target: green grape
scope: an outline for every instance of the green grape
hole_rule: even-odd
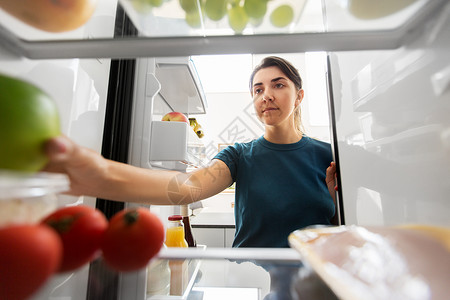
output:
[[[273,26],[278,27],[284,27],[290,24],[293,20],[294,16],[294,12],[293,8],[289,5],[282,5],[278,7],[271,13],[270,20]]]
[[[228,12],[228,19],[230,27],[236,32],[234,33],[242,33],[242,32],[245,28],[249,20],[249,18],[243,6],[233,6]]]
[[[179,0],[179,3],[183,10],[187,13],[191,13],[195,11],[198,11],[198,1],[200,0]]]
[[[186,13],[185,20],[188,25],[192,28],[197,28],[201,27],[201,17],[198,11],[192,11],[194,12]]]
[[[149,4],[153,7],[159,7],[163,4],[164,0],[148,0]]]
[[[142,0],[132,0],[131,3],[136,11],[140,13],[148,13],[150,10],[151,12],[151,7],[149,4]]]
[[[266,13],[267,9],[267,1],[263,0],[245,0],[244,5],[245,10],[247,14],[250,18],[253,18],[258,20],[262,18],[263,18]]]
[[[264,18],[262,17],[258,19],[252,18],[249,19],[249,23],[253,26],[256,27],[260,26],[263,22]]]
[[[220,20],[226,15],[227,11],[227,0],[206,0],[205,6],[205,10],[206,16],[210,19],[214,21],[218,21]]]

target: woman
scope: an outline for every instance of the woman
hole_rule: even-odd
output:
[[[143,169],[105,159],[95,152],[77,145],[65,137],[60,137],[50,140],[47,146],[47,153],[51,161],[45,170],[66,173],[71,181],[71,194],[91,196],[120,201],[160,205],[176,205],[187,204],[213,196],[236,182],[235,216],[236,220],[236,234],[233,247],[289,247],[287,237],[293,230],[316,224],[330,224],[335,213],[334,186],[335,165],[332,161],[331,149],[329,144],[312,139],[304,135],[301,129],[300,106],[304,94],[301,78],[296,70],[290,63],[279,57],[266,57],[251,75],[250,84],[251,93],[258,117],[265,126],[264,136],[248,143],[238,143],[223,150],[207,166],[188,173],[181,172]]]

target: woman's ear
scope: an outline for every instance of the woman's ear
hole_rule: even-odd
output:
[[[302,89],[300,89],[297,93],[296,106],[300,105],[301,101],[302,102],[304,95],[304,90]]]

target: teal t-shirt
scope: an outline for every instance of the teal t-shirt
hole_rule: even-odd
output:
[[[289,247],[288,236],[292,231],[308,226],[318,224],[328,225],[335,212],[335,206],[327,188],[325,180],[327,168],[332,160],[331,145],[327,143],[304,136],[299,142],[291,144],[273,144],[262,137],[247,143],[237,143],[224,149],[213,158],[221,160],[227,165],[236,184],[235,197],[235,215],[236,231],[233,247]]]

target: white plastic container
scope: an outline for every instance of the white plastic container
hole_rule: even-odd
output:
[[[45,216],[53,211],[57,208],[57,199],[56,194],[63,192],[69,189],[69,181],[66,175],[49,173],[36,173],[34,174],[8,171],[0,171],[0,227],[10,224],[30,224],[38,222]]]
[[[186,161],[187,157],[188,129],[190,130],[189,126],[186,122],[156,121],[152,121],[150,151],[150,161]]]

